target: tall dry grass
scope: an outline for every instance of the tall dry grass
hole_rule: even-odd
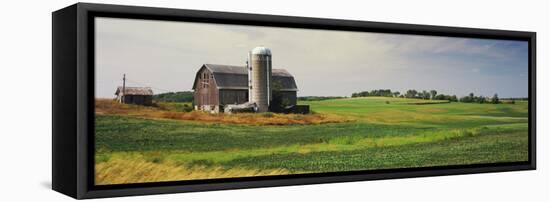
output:
[[[288,174],[288,171],[284,169],[262,170],[258,170],[239,168],[232,168],[228,169],[220,167],[192,166],[179,166],[173,163],[168,162],[158,163],[154,163],[135,159],[131,160],[119,159],[112,159],[105,162],[99,163],[95,165],[95,184],[98,185],[119,184],[138,183],[152,182],[175,181],[201,179],[230,178],[238,177],[261,176]]]
[[[317,114],[269,114],[269,117],[265,114],[252,113],[230,114],[214,114],[198,111],[186,112],[168,111],[160,108],[134,105],[122,104],[112,100],[102,99],[96,99],[95,106],[95,113],[101,115],[123,115],[147,118],[153,118],[196,121],[216,123],[244,124],[251,125],[288,125],[311,124],[337,123],[354,121],[352,119],[339,115]]]

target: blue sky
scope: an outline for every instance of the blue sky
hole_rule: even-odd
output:
[[[496,93],[501,97],[526,97],[528,93],[528,42],[515,41],[409,35],[267,27],[206,24],[162,21],[97,18],[96,23],[96,97],[112,97],[117,86],[121,84],[122,74],[127,74],[130,86],[151,86],[156,93],[171,91],[191,90],[195,73],[202,64],[206,63],[236,65],[244,65],[248,51],[257,46],[263,45],[271,49],[273,54],[273,67],[286,69],[295,76],[299,89],[299,96],[313,95],[326,96],[349,96],[354,92],[376,89],[390,89],[404,92],[408,89],[427,90],[435,89],[440,93],[462,96],[472,92],[478,95],[491,96]]]

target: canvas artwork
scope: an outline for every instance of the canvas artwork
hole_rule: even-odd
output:
[[[308,174],[467,165],[512,162],[525,162],[529,160],[528,121],[528,88],[529,45],[527,41],[487,39],[276,27],[100,17],[94,19],[95,74],[94,171],[95,185],[107,185]]]

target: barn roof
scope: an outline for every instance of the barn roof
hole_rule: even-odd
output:
[[[203,68],[208,69],[214,75],[214,79],[219,89],[241,89],[245,90],[248,89],[248,72],[245,66],[217,65],[219,64],[204,64],[202,68],[197,72],[197,77],[199,73]],[[297,91],[297,86],[293,76],[289,72],[284,69],[272,69],[272,76],[273,82],[280,85],[281,90],[288,91]],[[195,89],[196,81],[193,86],[193,89]],[[197,79],[198,77],[194,78]]]
[[[151,88],[149,87],[125,87],[125,95],[153,95],[153,92]],[[119,86],[114,94],[117,95],[121,92],[123,87]]]
[[[208,64],[204,64],[204,68],[205,67],[208,69],[213,73],[218,73],[237,74],[247,74],[247,70],[245,66],[236,66],[226,65]]]

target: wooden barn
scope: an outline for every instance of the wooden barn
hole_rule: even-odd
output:
[[[152,100],[153,92],[151,88],[147,87],[118,87],[115,93],[116,97],[116,100],[121,103],[130,104],[145,105],[147,106],[152,105]]]
[[[226,104],[242,104],[249,101],[249,90],[248,71],[245,66],[215,65],[217,64],[204,64],[197,72],[193,86],[194,94],[194,106],[196,110],[220,112]],[[294,78],[290,73],[283,69],[272,69],[273,100],[286,105],[296,105],[297,101],[297,93],[298,89]]]

